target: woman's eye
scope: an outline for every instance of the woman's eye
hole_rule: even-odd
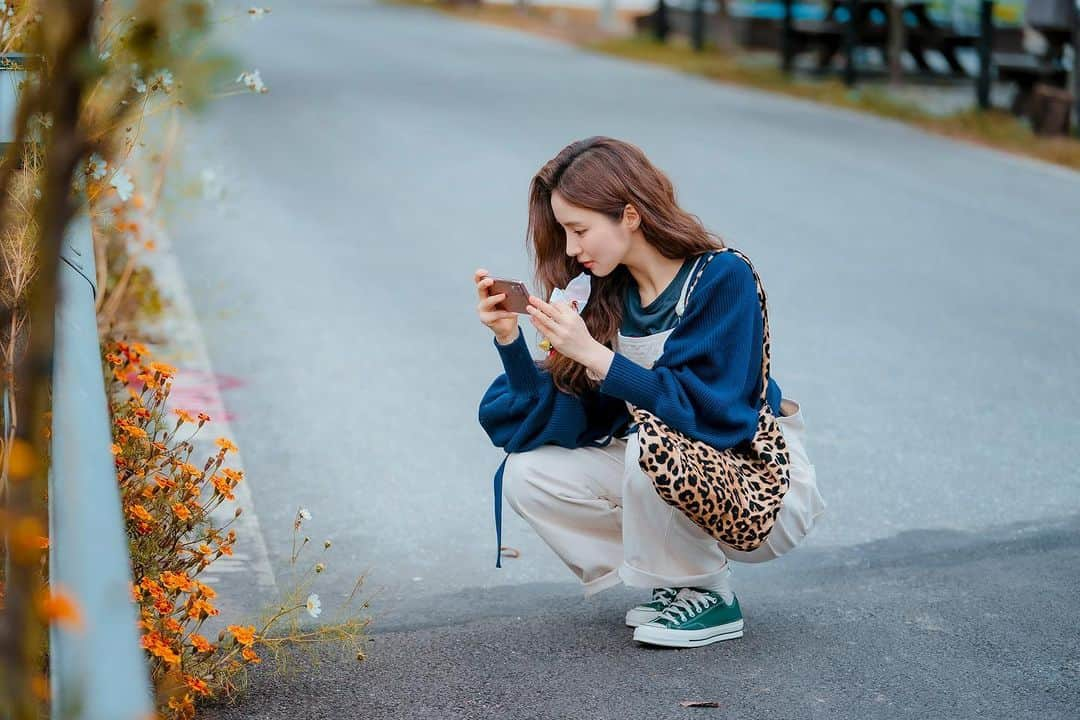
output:
[[[585,230],[577,230],[574,232],[580,236],[584,234]]]

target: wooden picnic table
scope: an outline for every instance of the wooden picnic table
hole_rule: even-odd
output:
[[[925,56],[926,50],[933,50],[941,54],[954,73],[965,72],[955,53],[958,47],[973,46],[978,36],[957,32],[948,26],[935,22],[928,13],[928,3],[922,0],[914,0],[903,5],[902,14],[905,19],[905,48],[921,71],[932,72],[932,67]],[[843,47],[848,21],[837,19],[841,10],[850,10],[850,0],[829,0],[824,18],[818,21],[796,21],[792,23],[796,53],[816,44],[818,50],[818,71],[827,70],[835,56]],[[888,0],[856,0],[854,17],[856,42],[858,46],[878,48],[885,52],[889,39],[890,5]],[[880,22],[875,22],[875,18],[881,18]]]

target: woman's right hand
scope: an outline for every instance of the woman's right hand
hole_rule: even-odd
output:
[[[500,344],[508,344],[517,338],[518,314],[512,311],[499,310],[494,307],[506,297],[506,293],[490,294],[489,290],[493,280],[485,269],[481,268],[474,273],[474,278],[480,301],[477,306],[478,315],[482,323],[492,330]]]

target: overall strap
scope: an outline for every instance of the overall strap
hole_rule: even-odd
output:
[[[695,279],[694,270],[700,262],[701,258],[699,255],[695,262],[683,285],[678,302],[675,309],[676,314],[680,319],[685,310],[686,303],[689,293],[690,282]]]
[[[762,371],[763,384],[760,396],[762,403],[766,403],[770,365],[770,333],[767,308],[767,298],[758,273],[747,256],[740,251],[729,247],[725,247],[717,251],[710,253],[701,268],[693,278],[693,282],[687,291],[687,298],[693,289],[708,263],[720,252],[730,252],[736,255],[746,262],[753,274],[763,318]]]

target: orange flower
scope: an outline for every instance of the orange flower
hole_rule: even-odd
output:
[[[120,423],[120,428],[133,437],[146,438],[147,434],[145,430],[137,425],[126,423]]]
[[[183,627],[177,620],[170,616],[164,618],[164,624],[167,630],[177,635],[183,634]]]
[[[139,504],[135,504],[127,507],[127,509],[129,516],[136,520],[149,523],[154,521],[153,516],[147,511],[143,505]]]
[[[186,411],[178,408],[174,409],[174,413],[178,416],[181,423],[189,423],[194,424],[195,422],[194,418]]]
[[[227,452],[230,451],[236,452],[238,449],[230,440],[224,437],[220,437],[215,440],[215,442],[218,446]]]
[[[171,506],[174,513],[180,520],[189,520],[191,513],[187,506],[178,502]]]
[[[121,449],[119,445],[113,442],[110,447],[111,453],[115,456],[121,454]]]
[[[218,615],[219,611],[201,597],[196,597],[189,600],[188,607],[188,616],[196,619],[201,617],[214,616]]]
[[[155,602],[154,606],[160,615],[165,616],[171,614],[175,609],[172,603],[163,598]]]
[[[42,702],[47,702],[50,697],[50,685],[48,677],[40,673],[36,673],[31,680],[31,689],[35,697]]]
[[[130,347],[133,351],[139,355],[147,355],[149,352],[145,345],[138,342],[133,342]]]
[[[245,627],[236,625],[228,625],[227,629],[236,639],[239,644],[249,647],[255,642],[255,630],[254,626],[249,626]]]
[[[198,653],[208,653],[213,651],[214,646],[209,643],[206,638],[194,632],[190,637],[191,644]]]
[[[177,712],[179,716],[185,718],[194,716],[193,694],[187,693],[181,698],[172,697],[168,703],[169,708]]]
[[[39,592],[37,605],[39,614],[46,623],[55,623],[69,626],[76,629],[82,628],[83,624],[80,611],[74,599],[64,591],[54,588],[47,588]]]
[[[152,632],[143,636],[141,640],[142,646],[156,656],[168,663],[179,665],[181,658],[157,632]]]
[[[199,425],[203,424],[211,420],[210,416],[204,413],[200,412],[198,415]]]
[[[217,492],[223,496],[227,500],[235,500],[235,496],[232,492],[232,487],[228,479],[218,475],[214,475],[211,480]]]
[[[223,555],[232,556],[233,552],[231,544],[219,544],[218,549]]]
[[[177,465],[178,469],[183,473],[193,476],[202,476],[202,470],[190,463],[182,462]]]
[[[158,487],[162,489],[171,489],[176,487],[176,482],[167,477],[162,475],[155,475],[154,480]]]
[[[156,373],[158,373],[165,377],[170,377],[175,375],[177,371],[176,368],[164,363],[158,362],[152,362],[149,367]]]
[[[165,599],[165,593],[157,582],[149,578],[145,577],[140,582],[140,587],[147,592],[156,600]]]
[[[161,577],[161,581],[164,586],[170,590],[178,590],[190,593],[196,583],[185,573],[179,573],[168,571],[163,571]]]
[[[243,472],[239,471],[229,468],[222,468],[222,473],[232,482],[234,486],[242,480],[243,476]]]
[[[244,647],[241,652],[244,659],[251,663],[257,663],[261,662],[261,660],[251,647]]]
[[[199,592],[204,596],[209,599],[216,597],[216,591],[210,586],[196,580],[194,583],[197,587]]]
[[[208,697],[211,693],[206,683],[200,679],[190,675],[185,675],[185,683],[193,690]]]

